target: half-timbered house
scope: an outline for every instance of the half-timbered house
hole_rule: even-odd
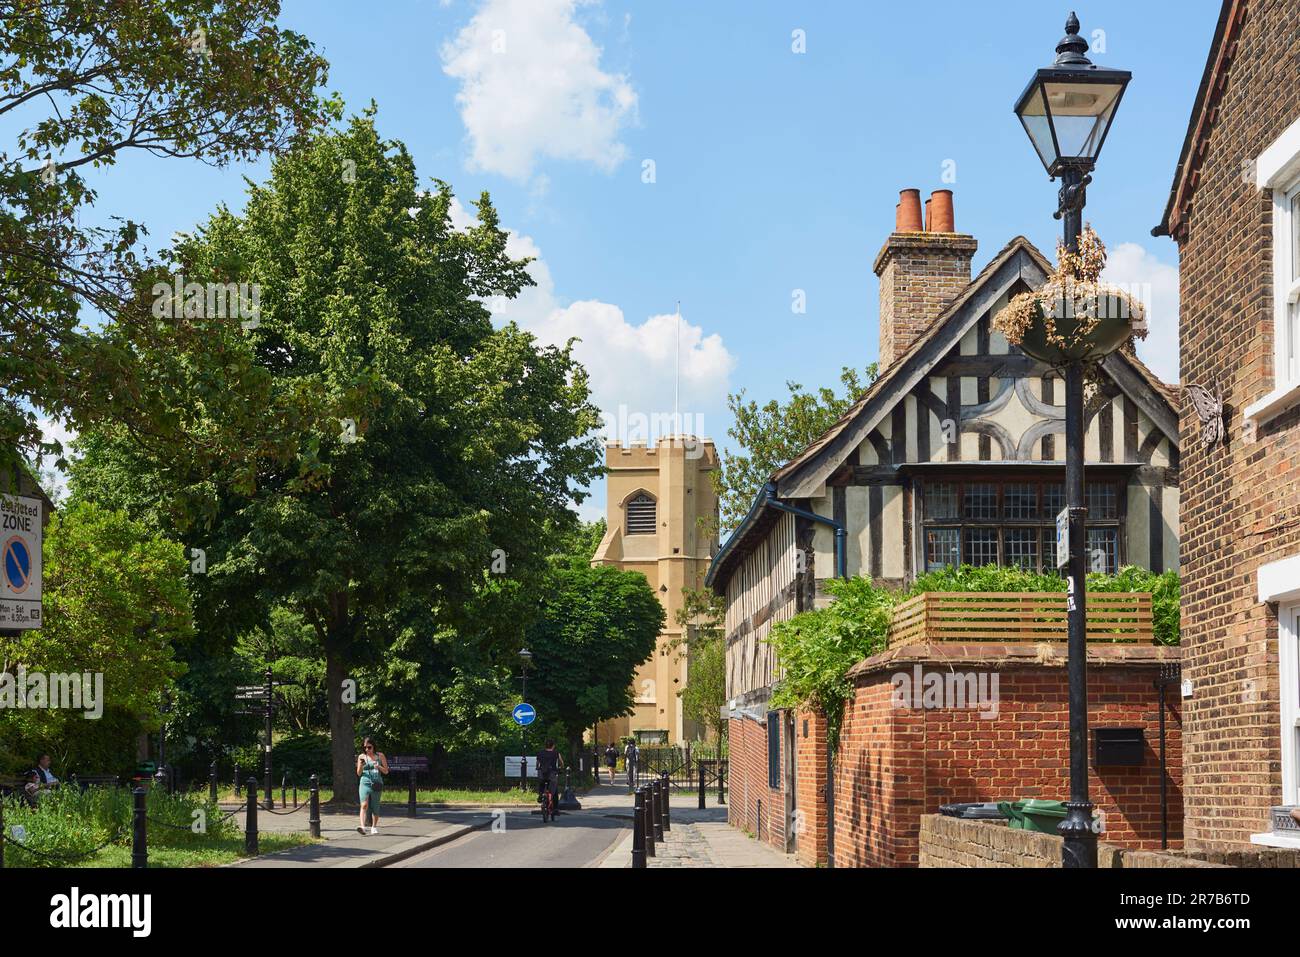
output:
[[[829,431],[772,476],[713,561],[706,581],[726,599],[727,685],[732,732],[733,786],[742,787],[749,772],[790,808],[794,789],[793,716],[786,715],[784,728],[771,728],[765,704],[781,668],[766,640],[773,623],[820,604],[828,577],[865,575],[882,584],[903,587],[925,570],[966,563],[1053,569],[1055,516],[1064,506],[1064,387],[1051,368],[1027,357],[990,326],[993,317],[1016,293],[1041,286],[1051,269],[1045,257],[1024,237],[1012,238],[972,280],[976,239],[953,231],[951,193],[941,190],[931,198],[929,230],[919,223],[919,193],[905,191],[897,225],[874,262],[880,285],[880,370],[874,384]],[[1162,571],[1178,565],[1178,423],[1174,388],[1161,383],[1130,351],[1119,351],[1104,361],[1086,427],[1087,543],[1095,567],[1109,571],[1130,563]],[[776,811],[771,823],[739,822],[789,847],[788,818]],[[744,742],[752,737],[762,752],[748,761]]]

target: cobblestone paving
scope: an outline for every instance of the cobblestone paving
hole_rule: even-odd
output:
[[[647,859],[647,867],[719,867],[720,864],[712,854],[708,843],[696,825],[684,823],[675,823],[670,832],[666,832],[664,842],[655,844],[656,857]]]

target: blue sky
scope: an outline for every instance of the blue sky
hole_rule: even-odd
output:
[[[787,378],[811,387],[832,382],[843,364],[865,365],[877,355],[877,284],[870,265],[892,225],[899,188],[954,188],[957,228],[978,238],[977,270],[1014,235],[1024,234],[1051,256],[1056,238],[1055,193],[1010,108],[1033,70],[1049,63],[1070,7],[1040,2],[926,3],[628,0],[393,0],[365,5],[343,0],[284,0],[283,23],[310,36],[331,63],[330,83],[357,112],[374,98],[382,135],[406,141],[423,176],[447,179],[463,199],[488,189],[520,252],[537,256],[538,288],[500,312],[548,339],[583,336],[579,354],[593,372],[599,405],[612,412],[664,414],[673,412],[674,305],[682,301],[681,407],[698,431],[725,442],[725,394],[743,388],[760,400],[782,392]],[[1143,3],[1104,1],[1076,7],[1095,62],[1135,72],[1091,189],[1087,216],[1112,250],[1112,279],[1150,284],[1152,338],[1139,351],[1168,379],[1176,376],[1176,249],[1148,233],[1161,214],[1218,11],[1215,0]],[[218,202],[242,205],[243,177],[262,178],[266,164],[215,170],[188,162],[135,157],[102,178],[96,217],[123,212],[148,225],[153,245],[205,218]],[[796,289],[806,295],[806,313],[791,312]],[[599,488],[584,515],[604,512]],[[806,53],[792,50],[795,30],[802,30]]]

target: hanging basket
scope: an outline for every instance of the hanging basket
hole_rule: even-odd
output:
[[[1059,298],[1051,300],[1036,299],[1032,307],[1037,316],[1025,328],[1018,346],[1029,356],[1055,366],[1074,361],[1096,361],[1113,352],[1139,332],[1132,301],[1123,292],[1116,290],[1103,290],[1073,302]]]
[[[1016,295],[994,318],[993,327],[1029,356],[1054,366],[1080,361],[1094,362],[1113,352],[1134,338],[1145,338],[1147,330],[1144,306],[1140,301],[1121,288],[1101,282],[1099,276],[1105,264],[1105,248],[1091,228],[1087,227],[1080,238],[1080,250],[1074,253],[1058,246],[1058,266],[1041,289]]]

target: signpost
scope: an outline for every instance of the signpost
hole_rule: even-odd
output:
[[[0,627],[19,630],[39,629],[41,625],[42,595],[42,530],[41,503],[39,499],[5,494],[0,496]]]
[[[523,727],[526,727],[535,722],[537,716],[536,711],[531,704],[525,703],[521,703],[516,705],[512,712],[512,716],[515,723]]]
[[[1056,517],[1056,568],[1065,568],[1069,561],[1069,509],[1065,508],[1060,511]]]
[[[236,714],[258,716],[264,718],[264,776],[265,806],[271,810],[274,806],[272,779],[272,746],[273,718],[276,708],[273,698],[274,689],[290,682],[277,682],[273,680],[273,674],[269,666],[265,672],[265,682],[261,685],[237,686],[235,690],[235,700],[247,703]]]

